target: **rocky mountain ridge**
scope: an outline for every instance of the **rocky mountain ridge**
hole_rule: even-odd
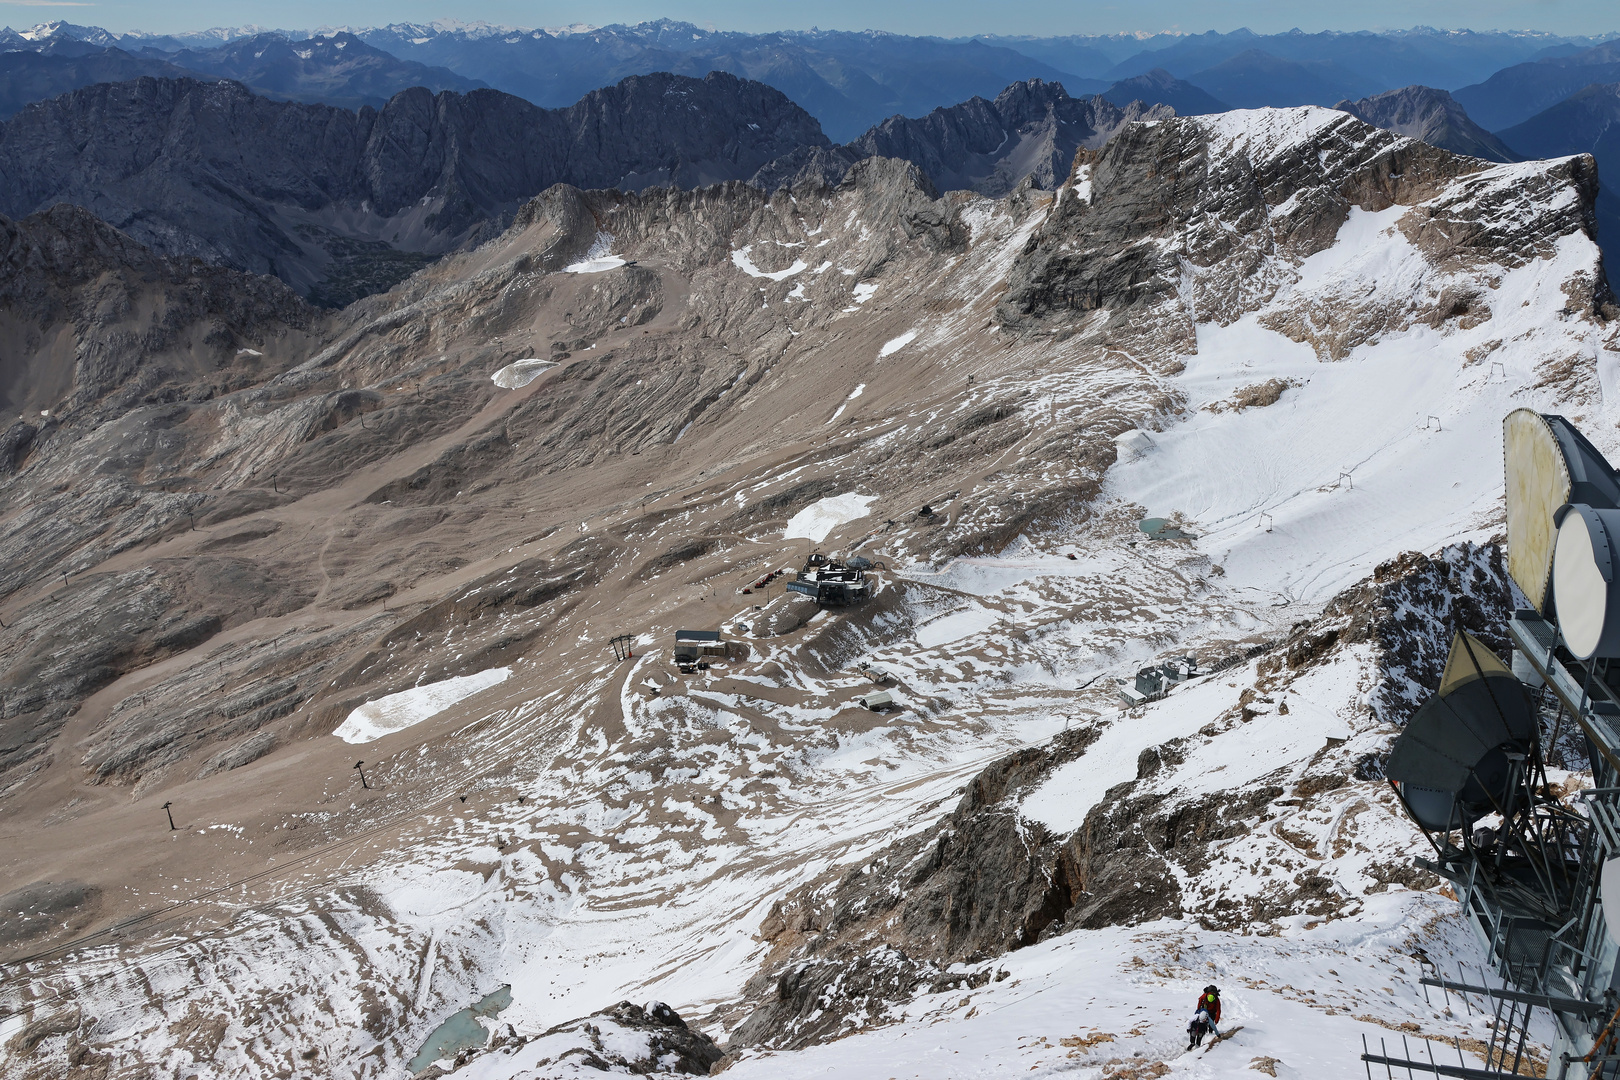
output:
[[[421,87],[398,94],[380,111],[270,102],[237,83],[158,79],[94,86],[23,110],[0,130],[0,211],[17,218],[61,202],[79,204],[158,252],[199,257],[233,269],[279,276],[302,294],[338,304],[394,282],[438,254],[498,230],[522,202],[555,182],[634,189],[655,184],[691,186],[749,177],[768,161],[797,147],[827,143],[813,119],[774,90],[715,72],[701,81],[666,75],[633,78],[591,94],[567,110],[544,110],[495,91],[432,94]]]
[[[1008,86],[992,101],[979,98],[934,111],[923,118],[892,117],[849,144],[829,148],[807,147],[767,165],[752,181],[768,191],[812,174],[828,183],[837,183],[855,163],[876,157],[904,160],[918,167],[938,191],[969,190],[1000,198],[1024,183],[1049,191],[1062,182],[1080,149],[1097,150],[1127,124],[1142,119],[1164,119],[1176,114],[1167,106],[1134,101],[1118,108],[1101,95],[1082,100],[1071,97],[1062,85],[1033,80]]]
[[[420,87],[395,96],[380,112],[271,102],[227,81],[153,80],[88,88],[28,109],[0,130],[0,176],[16,179],[0,209],[18,216],[60,202],[82,205],[161,252],[196,256],[233,269],[277,275],[317,303],[337,306],[389,286],[446,251],[471,244],[499,229],[523,199],[556,182],[634,190],[656,185],[691,187],[738,178],[770,190],[811,172],[834,184],[857,162],[877,155],[909,160],[939,189],[1003,195],[1025,182],[1051,189],[1065,176],[1078,149],[1096,149],[1131,120],[1173,116],[1168,107],[1071,98],[1061,85],[1036,81],[1008,86],[993,102],[978,98],[917,120],[895,117],[848,146],[831,147],[810,116],[769,88],[713,72],[701,82],[670,75],[639,77],[591,95],[569,110],[546,112],[494,91],[430,94]],[[229,47],[258,48],[261,39],[246,39]]]

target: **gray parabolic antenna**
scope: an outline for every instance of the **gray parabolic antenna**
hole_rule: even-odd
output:
[[[1620,945],[1620,858],[1614,858],[1607,861],[1603,866],[1600,877],[1600,890],[1602,909],[1609,937],[1612,942]]]
[[[1575,504],[1559,510],[1553,562],[1552,591],[1561,637],[1573,655],[1581,659],[1620,657],[1620,510],[1595,508],[1585,504]]]
[[[1397,784],[1410,811],[1421,827],[1433,831],[1449,831],[1469,826],[1476,819],[1503,805],[1512,778],[1508,753],[1526,753],[1534,736],[1535,718],[1523,686],[1488,648],[1470,635],[1457,634],[1439,690],[1419,708],[1396,739],[1386,765],[1386,776]]]

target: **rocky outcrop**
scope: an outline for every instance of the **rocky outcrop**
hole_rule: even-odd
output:
[[[664,1002],[651,1002],[645,1007],[624,1000],[611,1007],[534,1035],[522,1034],[509,1026],[506,1033],[495,1036],[486,1046],[460,1051],[454,1060],[455,1070],[495,1053],[510,1056],[535,1075],[579,1075],[585,1070],[607,1074],[707,1076],[725,1055],[710,1036],[688,1025],[678,1013]],[[432,1065],[416,1076],[422,1080],[435,1080],[448,1072]]]
[[[1159,120],[1174,115],[1172,108],[1131,101],[1119,107],[1104,97],[1072,98],[1061,85],[1036,79],[1011,85],[992,101],[979,98],[935,111],[921,118],[892,117],[849,144],[846,149],[863,156],[895,157],[914,162],[940,190],[970,189],[995,197],[1006,194],[1025,179],[1048,191],[1064,181],[1078,149],[1099,149],[1126,124],[1143,119]]]
[[[745,993],[759,1004],[733,1034],[734,1044],[794,1048],[829,1040],[879,1017],[889,1001],[906,1000],[925,986],[940,990],[975,978],[951,971],[953,965],[976,964],[1032,942],[1072,906],[1070,883],[1055,861],[1059,839],[1019,817],[1018,798],[1054,768],[1081,755],[1098,733],[1086,728],[1065,734],[1044,747],[1025,750],[991,764],[971,781],[956,808],[929,830],[901,841],[835,877],[803,887],[775,904],[759,930],[774,950]]]
[[[1518,125],[1500,131],[1501,140],[1520,154],[1532,157],[1590,154],[1597,164],[1598,175],[1603,181],[1595,203],[1598,242],[1603,248],[1611,286],[1620,278],[1620,81],[1589,85]],[[1620,64],[1615,65],[1615,75],[1620,77]]]
[[[1118,106],[1102,96],[1075,99],[1059,84],[1035,79],[1010,85],[992,101],[981,97],[933,111],[922,118],[891,117],[846,145],[831,147],[807,146],[768,164],[750,182],[767,190],[810,182],[836,185],[856,162],[872,157],[900,159],[914,164],[939,191],[968,190],[999,198],[1025,182],[1049,191],[1064,180],[1079,149],[1098,149],[1126,125],[1136,120],[1169,118],[1175,111],[1167,106],[1130,101]]]
[[[500,231],[523,202],[557,182],[592,188],[692,187],[751,176],[765,163],[799,146],[827,144],[815,120],[774,89],[719,72],[699,80],[666,75],[637,76],[590,94],[568,109],[546,110],[497,91],[435,94],[421,87],[403,91],[375,111],[270,101],[236,83],[152,78],[90,87],[25,109],[0,129],[0,211],[19,217],[62,201],[81,205],[160,254],[196,256],[216,265],[280,277],[304,294],[350,299],[358,277],[367,288],[387,287],[422,264],[397,253],[439,253]]]
[[[1495,162],[1509,162],[1521,159],[1506,143],[1471,120],[1461,105],[1447,91],[1421,86],[1407,86],[1354,101],[1342,100],[1334,107],[1377,127],[1410,137],[1442,149]]]
[[[1282,113],[1266,110],[1130,126],[1093,158],[1078,159],[1068,187],[1032,240],[997,310],[1003,324],[1031,333],[1048,320],[1075,320],[1105,340],[1151,340],[1151,349],[1190,347],[1191,319],[1216,311],[1223,322],[1266,303],[1295,278],[1287,270],[1259,272],[1268,257],[1293,265],[1333,244],[1352,207],[1372,211],[1410,205],[1399,226],[1431,266],[1448,270],[1494,262],[1520,266],[1522,249],[1549,253],[1549,237],[1595,231],[1596,170],[1586,156],[1536,166],[1524,173],[1484,173],[1488,166],[1373,127],[1345,114],[1313,109],[1293,112],[1295,137],[1275,142],[1262,133]],[[1268,324],[1312,345],[1323,359],[1338,359],[1358,344],[1420,321],[1438,325],[1450,318],[1484,317],[1466,298],[1438,287],[1423,293],[1399,289],[1328,310],[1312,303],[1264,316]],[[1581,196],[1555,203],[1540,193],[1572,186]],[[1606,286],[1594,279],[1589,305],[1607,302]],[[1128,322],[1107,317],[1132,311]]]

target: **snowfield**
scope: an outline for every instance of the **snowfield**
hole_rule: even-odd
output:
[[[623,257],[611,254],[614,238],[606,232],[599,232],[594,243],[583,259],[567,265],[563,267],[563,272],[574,274],[591,274],[604,272],[626,265],[626,261]]]
[[[332,734],[351,744],[367,743],[423,722],[481,691],[505,681],[511,674],[511,668],[502,667],[417,687],[390,695],[357,707]]]
[[[784,539],[808,539],[816,543],[823,541],[838,527],[867,516],[870,504],[877,501],[877,497],[850,492],[821,499],[795,514],[789,521],[783,533]]]

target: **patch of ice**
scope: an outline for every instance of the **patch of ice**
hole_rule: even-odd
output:
[[[868,507],[878,497],[849,493],[821,499],[802,510],[791,518],[783,534],[785,539],[803,538],[818,543],[824,540],[836,527],[869,515]]]
[[[611,254],[612,236],[605,232],[598,232],[595,242],[586,254],[584,259],[564,267],[564,273],[599,273],[625,265],[626,259]]]
[[[555,361],[546,360],[538,358],[524,358],[504,367],[491,374],[492,381],[499,387],[510,389],[521,388],[531,383],[545,371],[558,365]]]
[[[347,743],[364,744],[405,729],[430,718],[481,691],[504,681],[512,673],[509,667],[501,667],[417,687],[368,702],[353,710],[333,734]]]
[[[781,281],[807,269],[807,264],[801,259],[797,259],[785,270],[770,272],[760,270],[749,258],[749,253],[753,245],[749,244],[738,250],[731,251],[732,263],[749,276],[774,281]]]
[[[918,330],[912,329],[886,342],[879,351],[879,358],[885,358],[898,351],[906,345],[915,340],[918,335]]]
[[[877,284],[869,282],[863,282],[855,285],[853,291],[854,299],[857,304],[863,304],[873,296],[877,290]]]

